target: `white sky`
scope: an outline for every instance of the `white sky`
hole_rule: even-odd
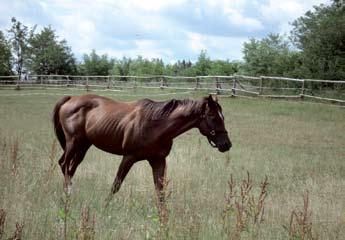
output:
[[[0,0],[0,30],[4,32],[9,29],[11,17],[15,17],[24,24],[30,26],[37,24],[39,29],[50,24],[60,38],[66,40],[79,60],[84,52],[89,54],[93,48],[100,54],[106,53],[111,57],[122,58],[123,56],[132,57],[142,56],[146,58],[161,58],[167,63],[173,62],[184,59],[192,61],[196,59],[201,50],[207,50],[208,55],[213,59],[241,60],[242,56],[242,47],[244,42],[251,38],[261,38],[270,33],[289,33],[291,28],[289,23],[301,16],[307,11],[312,9],[313,5],[330,4],[325,0],[288,0],[284,1],[270,0],[190,0],[86,0],[82,1],[64,0]]]

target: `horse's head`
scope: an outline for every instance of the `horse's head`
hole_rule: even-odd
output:
[[[211,94],[204,102],[202,111],[201,118],[198,128],[201,134],[207,137],[208,140],[212,147],[217,147],[220,152],[224,152],[229,150],[231,148],[232,144],[229,138],[227,130],[225,128],[224,121],[224,117],[222,113],[222,108],[218,103],[217,99],[213,99]]]

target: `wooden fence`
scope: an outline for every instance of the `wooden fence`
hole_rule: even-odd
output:
[[[299,79],[280,77],[272,77],[266,76],[254,77],[238,75],[226,76],[200,76],[194,77],[172,76],[120,76],[116,75],[102,76],[87,76],[65,75],[30,75],[20,78],[17,76],[0,76],[0,89],[14,89],[39,88],[75,88],[89,90],[105,89],[114,91],[137,88],[150,89],[172,89],[179,90],[210,91],[222,94],[243,97],[277,98],[294,99],[309,99],[317,101],[322,101],[345,105],[345,81],[305,79]]]

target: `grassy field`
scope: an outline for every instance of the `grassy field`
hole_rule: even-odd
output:
[[[168,159],[169,196],[168,201],[169,221],[167,226],[160,226],[156,209],[154,189],[150,168],[147,162],[139,162],[134,166],[108,208],[103,209],[103,202],[109,191],[121,158],[101,151],[92,147],[77,171],[73,183],[73,192],[67,204],[62,185],[63,178],[57,163],[61,150],[59,144],[54,145],[55,138],[51,122],[51,112],[56,101],[64,94],[82,94],[82,91],[68,90],[0,90],[0,208],[6,212],[3,235],[0,222],[0,239],[13,236],[17,222],[17,231],[22,230],[22,239],[63,239],[64,219],[66,219],[68,239],[93,237],[97,239],[303,239],[342,239],[345,235],[345,108],[312,103],[224,98],[220,99],[233,145],[230,152],[222,154],[211,148],[206,140],[194,129],[177,138]],[[201,94],[182,93],[161,96],[161,90],[146,92],[95,92],[124,101],[147,97],[159,100],[174,98],[197,98]],[[266,175],[268,179],[267,196],[263,201],[264,205],[263,219],[254,223],[255,205],[251,204],[252,196],[257,202],[260,192],[260,185]],[[252,188],[247,195],[241,198],[239,186],[247,176],[249,171]],[[226,202],[229,192],[228,182],[232,176],[236,184],[235,193],[230,202]],[[307,192],[309,205],[304,207]],[[294,211],[294,218],[290,227],[291,216]],[[86,217],[89,208],[90,219]],[[63,210],[68,205],[69,211]],[[307,218],[303,220],[300,214]]]

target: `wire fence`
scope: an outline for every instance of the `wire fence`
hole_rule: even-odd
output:
[[[219,94],[243,97],[278,98],[310,100],[316,101],[329,102],[335,104],[345,105],[345,81],[331,80],[300,79],[266,76],[254,77],[238,75],[224,76],[198,76],[194,77],[174,76],[121,76],[117,75],[101,76],[52,75],[29,75],[20,78],[17,76],[0,76],[0,89],[22,89],[35,88],[61,88],[93,90],[103,90],[116,91],[139,88],[146,89],[160,89],[163,91],[167,89],[190,91],[211,91]]]

